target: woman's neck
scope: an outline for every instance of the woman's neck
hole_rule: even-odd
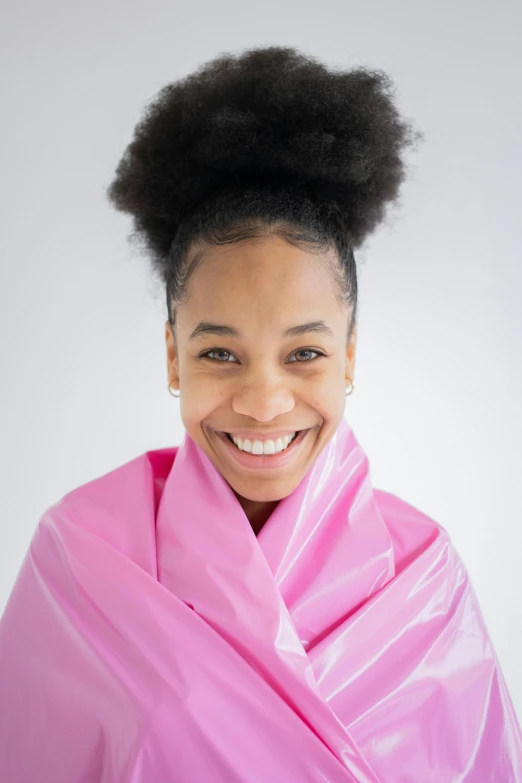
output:
[[[247,517],[256,536],[257,536],[267,520],[279,502],[279,500],[271,501],[256,501],[245,498],[235,493],[237,498]]]

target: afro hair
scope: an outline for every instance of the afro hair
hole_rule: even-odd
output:
[[[394,103],[392,81],[384,72],[360,66],[347,71],[330,70],[313,58],[291,48],[276,46],[246,50],[240,55],[222,54],[179,81],[166,85],[146,107],[106,192],[113,207],[133,216],[135,237],[144,244],[163,280],[168,281],[171,245],[182,223],[200,204],[210,203],[216,194],[228,192],[238,206],[246,190],[297,188],[308,205],[303,214],[310,214],[310,202],[326,215],[338,214],[350,248],[357,248],[384,218],[387,203],[396,200],[406,171],[401,153],[423,135],[401,117]],[[264,217],[257,201],[253,215]]]

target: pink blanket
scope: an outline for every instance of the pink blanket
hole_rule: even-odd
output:
[[[181,446],[150,451],[67,494],[42,515],[0,623],[0,780],[4,783],[284,783],[318,781],[334,783],[519,783],[522,779],[522,734],[466,570],[443,527],[390,493],[372,488],[368,460],[344,419],[297,489],[280,503],[256,537],[231,488],[188,434]]]

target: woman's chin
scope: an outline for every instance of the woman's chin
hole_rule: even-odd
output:
[[[243,485],[243,482],[232,481],[225,477],[231,488],[237,497],[255,503],[269,503],[279,501],[291,494],[299,483],[300,479],[293,482],[287,480],[284,482],[278,482],[278,485],[272,485],[273,481],[268,483],[272,486],[252,486],[252,484]]]

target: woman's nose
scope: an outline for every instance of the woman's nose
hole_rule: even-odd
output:
[[[232,401],[232,407],[235,412],[255,419],[259,421],[269,421],[277,416],[291,411],[295,405],[294,396],[288,388],[281,384],[270,384],[257,381],[247,384],[243,384],[241,388],[234,393]]]

